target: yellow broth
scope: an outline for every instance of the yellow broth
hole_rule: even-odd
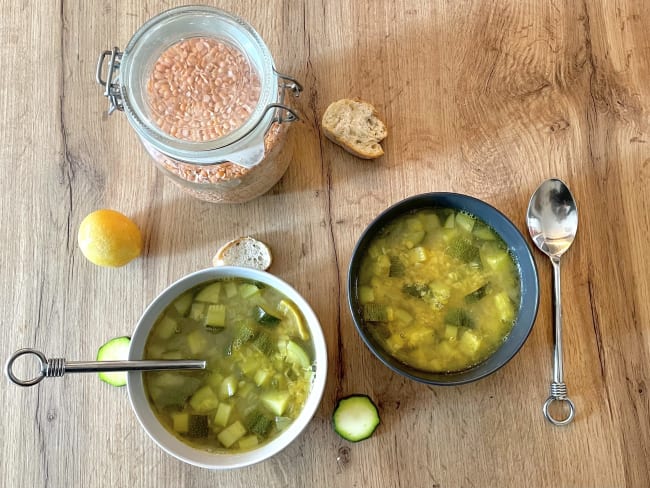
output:
[[[145,359],[205,359],[208,367],[203,371],[174,371],[145,373],[144,382],[150,403],[158,419],[172,433],[184,442],[196,448],[216,452],[249,450],[270,441],[286,429],[302,410],[311,387],[313,354],[313,346],[303,316],[292,301],[270,286],[241,279],[229,279],[204,284],[181,295],[162,313],[148,336],[145,351]]]
[[[361,259],[357,288],[357,296],[366,328],[386,352],[407,365],[427,372],[454,372],[469,368],[485,360],[501,345],[513,327],[520,301],[520,283],[517,265],[504,242],[492,228],[473,216],[451,209],[421,209],[393,220],[370,243]]]

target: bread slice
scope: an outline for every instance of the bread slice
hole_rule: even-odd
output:
[[[387,130],[385,124],[378,118],[375,108],[369,103],[356,99],[341,99],[329,105],[322,118],[322,126],[325,136],[351,153],[361,158],[368,159],[378,158],[384,154],[383,149],[379,143],[387,136]]]
[[[262,242],[251,237],[242,237],[228,242],[219,249],[213,259],[213,266],[238,266],[252,268],[260,270],[266,270],[271,266],[272,260],[272,255],[269,247]]]

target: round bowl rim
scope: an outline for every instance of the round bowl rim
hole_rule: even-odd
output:
[[[139,372],[128,372],[127,377],[127,389],[131,406],[141,426],[151,439],[163,450],[179,460],[198,467],[217,470],[234,469],[262,462],[283,450],[300,435],[313,418],[321,402],[325,387],[327,372],[327,349],[325,339],[319,320],[309,304],[294,288],[281,278],[267,272],[245,267],[223,266],[203,269],[184,276],[177,280],[160,292],[144,311],[133,331],[129,359],[141,359],[147,337],[158,316],[180,293],[200,284],[222,278],[237,277],[259,281],[273,287],[294,302],[302,313],[311,333],[314,346],[315,368],[311,391],[301,412],[291,425],[276,438],[258,448],[238,453],[212,453],[193,448],[178,439],[165,429],[155,416],[144,391],[142,376]]]
[[[514,358],[524,345],[531,333],[537,316],[540,297],[537,267],[530,247],[524,236],[509,218],[494,206],[476,197],[456,192],[427,192],[409,196],[391,205],[378,214],[364,229],[357,241],[352,252],[348,268],[347,293],[348,308],[358,334],[366,346],[379,361],[394,372],[414,381],[435,386],[456,386],[477,381],[498,371]],[[422,371],[421,373],[437,377],[434,379],[415,375],[417,369],[405,365],[401,367],[394,363],[400,363],[371,341],[358,318],[353,298],[355,287],[353,276],[353,269],[364,246],[384,225],[398,216],[417,209],[430,208],[443,206],[434,202],[445,199],[469,202],[492,214],[515,235],[525,252],[527,271],[533,273],[531,283],[527,283],[526,296],[532,297],[532,303],[528,301],[527,318],[525,325],[526,330],[508,357],[491,367],[479,372],[481,368],[491,357],[495,357],[502,346],[484,361],[471,368],[456,372],[435,374]],[[520,322],[524,296],[524,291],[522,282],[522,298],[513,330]],[[408,206],[417,201],[423,201],[421,205]],[[512,242],[506,242],[508,248],[512,251]],[[522,263],[517,262],[520,276]],[[463,208],[456,205],[446,205],[452,208]],[[475,216],[485,221],[482,215]]]

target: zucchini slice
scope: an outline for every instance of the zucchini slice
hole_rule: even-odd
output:
[[[122,336],[110,340],[104,344],[98,349],[97,356],[97,361],[106,361],[127,360],[131,341],[130,337],[126,336]],[[101,380],[113,386],[120,387],[126,385],[127,381],[127,372],[101,372],[97,374]]]
[[[366,395],[355,394],[344,398],[339,401],[333,413],[332,420],[335,432],[344,439],[352,442],[356,442],[367,439],[373,434],[380,422],[379,414],[376,406],[372,400]]]

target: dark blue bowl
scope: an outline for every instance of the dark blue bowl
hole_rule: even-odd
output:
[[[508,218],[492,206],[476,198],[461,194],[440,192],[415,195],[399,202],[390,207],[373,220],[363,233],[353,252],[348,273],[348,303],[357,330],[364,342],[377,358],[395,372],[413,380],[434,385],[458,385],[478,380],[495,372],[515,356],[529,336],[536,318],[539,300],[539,286],[536,266],[530,250],[524,237]],[[434,373],[422,371],[404,364],[387,353],[373,338],[366,328],[358,298],[357,288],[360,263],[367,247],[375,236],[383,230],[389,222],[400,216],[422,209],[437,207],[453,208],[464,211],[481,219],[495,230],[508,246],[518,265],[521,287],[521,295],[517,317],[512,330],[500,348],[484,361],[469,369],[451,373]]]

